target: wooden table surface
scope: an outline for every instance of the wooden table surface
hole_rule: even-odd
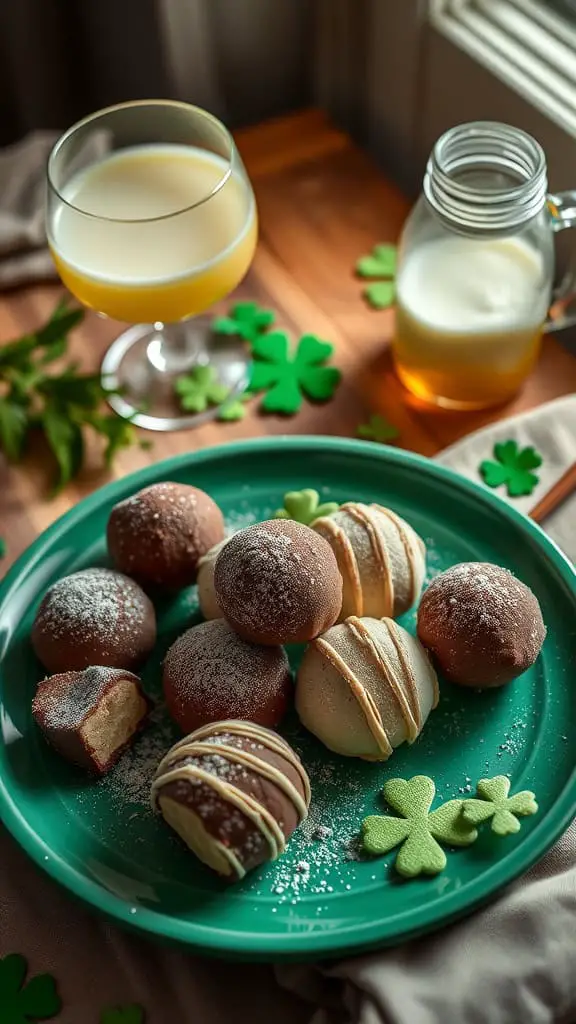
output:
[[[576,390],[576,360],[551,336],[546,338],[540,364],[520,396],[503,408],[480,413],[464,414],[431,410],[407,394],[393,373],[387,351],[394,313],[369,309],[361,297],[362,283],[352,274],[356,259],[379,241],[396,241],[409,206],[402,194],[345,135],[331,126],[320,112],[310,111],[239,132],[237,140],[256,192],[260,216],[260,241],[253,267],[234,297],[251,298],[277,311],[278,324],[296,336],[309,331],[336,344],[334,363],[343,370],[343,380],[333,400],[325,405],[305,404],[296,417],[262,416],[251,410],[243,421],[232,424],[214,422],[193,430],[170,434],[145,434],[153,443],[152,450],[128,449],[117,458],[112,475],[119,476],[176,453],[263,434],[308,433],[356,436],[356,428],[372,412],[383,412],[400,430],[399,446],[429,455],[486,423]],[[0,459],[0,533],[7,543],[7,554],[0,568],[5,569],[46,526],[111,476],[101,469],[98,450],[92,449],[83,475],[52,501],[48,497],[45,459],[33,451],[19,467],[9,467]],[[0,344],[44,322],[62,290],[56,284],[37,286],[0,297]],[[96,369],[107,346],[123,326],[90,313],[75,334],[72,351],[86,369]]]

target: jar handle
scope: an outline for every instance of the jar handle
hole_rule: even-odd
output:
[[[554,332],[576,324],[576,276],[574,270],[569,270],[564,275],[562,279],[552,292],[552,302],[544,328],[547,333]],[[551,227],[554,234],[576,227],[576,190],[569,190],[548,195],[547,202],[551,220]]]

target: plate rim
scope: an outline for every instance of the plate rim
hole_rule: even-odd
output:
[[[442,927],[485,903],[540,859],[572,822],[576,797],[576,765],[560,796],[523,843],[482,873],[481,892],[476,881],[467,887],[467,898],[462,902],[460,890],[440,898],[440,914],[437,901],[403,913],[401,929],[382,920],[349,925],[334,932],[315,933],[312,939],[307,932],[287,932],[272,936],[265,932],[232,931],[191,921],[185,922],[147,907],[138,907],[136,914],[131,913],[131,904],[80,872],[60,856],[56,856],[42,837],[28,825],[15,803],[0,770],[0,819],[27,856],[57,883],[91,907],[130,930],[214,956],[255,960],[315,959],[338,953],[355,953],[375,947],[399,943]],[[346,452],[419,469],[470,495],[513,524],[521,534],[527,535],[546,554],[576,603],[576,570],[566,556],[537,524],[487,488],[418,453],[360,440],[320,435],[276,435],[236,441],[184,453],[156,462],[102,485],[54,521],[22,553],[0,583],[0,611],[23,570],[32,567],[46,544],[71,524],[75,524],[104,503],[113,502],[127,487],[136,490],[185,467],[282,447],[294,450],[319,449],[336,453]],[[231,943],[241,939],[243,949],[231,948]],[[553,823],[547,820],[554,811]],[[0,648],[0,663],[4,652]]]

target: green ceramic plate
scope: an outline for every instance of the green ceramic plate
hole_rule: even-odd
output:
[[[0,595],[0,814],[26,852],[55,879],[85,901],[126,925],[209,952],[247,958],[318,957],[397,941],[436,928],[486,900],[542,856],[568,824],[576,809],[574,663],[575,573],[540,530],[492,494],[417,456],[369,444],[338,439],[290,437],[245,442],[168,460],[101,489],[61,519],[34,543],[5,579]],[[293,838],[284,857],[230,889],[211,876],[148,809],[148,786],[155,765],[176,735],[160,707],[153,725],[108,777],[95,783],[62,761],[46,746],[31,720],[30,703],[41,672],[29,645],[30,626],[41,594],[58,577],[92,564],[106,564],[105,525],[112,505],[141,487],[163,479],[194,483],[214,495],[234,529],[270,515],[288,489],[315,486],[326,499],[378,501],[404,515],[427,541],[429,577],[461,560],[488,560],[508,567],[537,592],[548,628],[547,641],[535,667],[503,691],[478,693],[443,685],[441,701],[416,745],[401,747],[388,764],[375,765],[334,757],[290,720],[282,730],[299,750],[312,776],[313,800],[310,819]],[[444,799],[470,792],[478,778],[509,773],[514,787],[535,789],[542,810],[524,822],[519,834],[502,840],[485,833],[473,847],[448,854],[448,869],[434,879],[401,882],[393,873],[390,859],[358,860],[355,840],[362,817],[379,808],[378,793],[387,777],[430,774]],[[158,606],[160,639],[157,655],[144,674],[149,692],[159,694],[159,661],[173,637],[198,618],[195,588]],[[414,628],[413,612],[402,623]]]

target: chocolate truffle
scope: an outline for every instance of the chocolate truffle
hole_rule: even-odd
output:
[[[435,672],[421,644],[393,620],[351,617],[311,642],[304,655],[297,677],[296,708],[303,724],[334,752],[373,761],[385,761],[395,748],[407,740],[411,744],[421,732],[430,712],[438,704],[438,686]]]
[[[283,648],[250,644],[237,635],[222,618],[203,623],[188,630],[172,645],[165,658],[163,670],[163,686],[167,705],[170,713],[185,734],[208,723],[227,718],[245,719],[270,727],[276,726],[285,713],[292,689],[288,659]]]
[[[284,852],[287,840],[307,814],[310,801],[310,784],[307,774],[293,749],[278,735],[257,725],[240,721],[223,721],[200,729],[174,746],[159,765],[152,786],[152,804],[195,854],[207,865],[230,881],[241,879],[249,871],[269,860],[274,860]]]
[[[218,556],[215,567],[214,582],[218,602],[225,617],[240,635],[252,642],[273,645],[307,641],[321,633],[336,621],[340,611],[342,596],[342,582],[335,557],[328,543],[308,527],[291,520],[278,519],[263,522],[242,530],[230,539]]]
[[[420,593],[425,573],[425,545],[409,524],[389,509],[376,504],[369,505],[351,502],[344,505],[330,516],[317,519],[311,526],[332,546],[343,581],[343,598],[339,622],[352,615],[375,617],[398,617],[412,606]]]
[[[154,646],[156,638],[156,619],[153,605],[138,585],[130,578],[112,570],[91,567],[63,578],[55,583],[46,593],[39,607],[32,629],[31,639],[36,655],[49,672],[56,673],[98,665],[131,669],[143,662]]]
[[[148,714],[149,704],[135,675],[122,669],[97,666],[51,676],[40,683],[32,705],[33,716],[49,743],[67,760],[100,774],[109,770],[135,734],[142,726]]]
[[[223,614],[219,606],[214,586],[214,572],[216,560],[223,547],[227,542],[226,538],[217,544],[201,557],[198,563],[197,582],[199,603],[202,614],[206,620],[221,618]]]
[[[195,583],[199,558],[224,537],[224,523],[222,513],[214,501],[202,490],[185,484],[162,482],[146,488],[113,507],[108,523],[107,534],[109,552],[116,566],[145,585],[177,590]]]
[[[546,635],[546,631],[538,601],[530,589],[507,570],[491,563],[469,562],[456,565],[437,576],[424,593],[419,607],[417,630],[421,642],[429,649],[445,678],[451,682],[470,687],[485,688],[502,686],[526,671],[536,661]]]

